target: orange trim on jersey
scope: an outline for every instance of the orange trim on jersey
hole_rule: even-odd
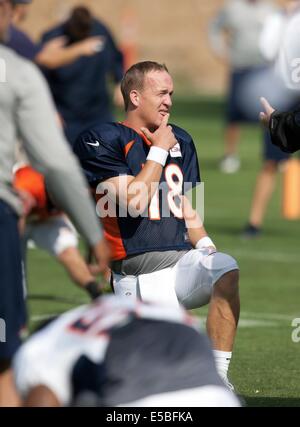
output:
[[[36,205],[31,212],[33,215],[37,215],[38,219],[45,219],[49,217],[54,216],[61,212],[57,209],[53,207],[50,211],[49,209],[48,202],[48,197],[46,189],[44,176],[28,165],[21,167],[17,169],[14,175],[14,179],[13,186],[18,190],[24,191],[30,194],[36,201]]]
[[[111,253],[111,260],[119,260],[125,258],[127,255],[121,235],[117,217],[106,217],[101,219],[104,230],[104,235],[109,245]],[[96,200],[96,204],[103,196],[97,194],[93,194]]]
[[[31,194],[34,198],[36,200],[38,209],[45,209],[47,202],[47,197],[45,188],[45,184],[43,175],[36,171],[30,166],[23,166],[16,171],[14,178],[14,187],[18,190],[22,190],[27,192]]]
[[[122,122],[119,123],[133,130],[140,135],[143,140],[146,144],[146,145],[150,146],[152,145],[151,141],[149,141],[145,135],[139,130],[138,130],[131,126],[126,123],[126,121]]]
[[[142,133],[139,133],[139,134],[143,140],[145,142],[147,146],[151,146],[152,145],[151,141],[148,140],[146,136]]]
[[[102,223],[104,228],[104,235],[110,247],[112,260],[119,260],[125,258],[127,254],[126,253],[121,236],[117,218],[106,217],[102,219]]]
[[[128,153],[132,147],[135,142],[135,140],[131,140],[133,141],[128,142],[124,148],[124,152],[126,158],[128,154]]]

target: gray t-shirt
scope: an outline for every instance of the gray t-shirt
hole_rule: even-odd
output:
[[[19,137],[32,166],[45,176],[47,187],[57,204],[68,214],[83,237],[92,245],[98,242],[102,237],[101,227],[95,213],[95,209],[88,192],[86,184],[77,161],[62,133],[58,125],[54,105],[46,83],[38,68],[29,61],[22,58],[10,49],[0,44],[0,199],[6,202],[15,210],[17,214],[21,214],[22,210],[20,201],[12,186],[13,172],[13,166],[15,162],[15,146]]]
[[[232,68],[241,68],[262,65],[265,61],[259,49],[259,38],[266,18],[277,9],[274,6],[270,1],[262,0],[253,1],[245,0],[229,0],[212,21],[209,30],[210,41],[213,49],[220,56],[227,57]],[[227,42],[225,44],[224,33],[227,33]]]

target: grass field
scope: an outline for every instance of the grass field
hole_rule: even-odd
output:
[[[193,136],[197,147],[200,163],[202,179],[205,183],[205,226],[220,250],[233,255],[239,262],[241,273],[240,291],[241,297],[241,320],[230,370],[230,376],[239,394],[243,396],[248,406],[300,406],[300,343],[293,343],[291,338],[292,330],[291,321],[300,315],[300,243],[300,223],[284,221],[281,217],[280,207],[281,199],[281,177],[278,178],[278,184],[267,214],[262,237],[254,241],[243,241],[239,236],[242,228],[246,222],[256,175],[261,163],[260,146],[261,129],[255,125],[243,127],[241,148],[242,170],[236,175],[222,175],[218,170],[217,165],[222,152],[222,103],[218,100],[189,98],[176,100],[171,121],[188,130]],[[63,311],[88,300],[84,294],[72,284],[62,269],[46,254],[37,250],[29,250],[29,305],[32,325],[44,316]],[[200,309],[195,314],[205,317],[206,309]]]

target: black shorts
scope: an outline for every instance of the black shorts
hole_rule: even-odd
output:
[[[258,102],[257,111],[253,111],[247,108],[247,104],[245,104],[245,98],[244,89],[248,82],[257,72],[261,70],[261,67],[250,67],[232,71],[230,77],[226,109],[226,123],[254,123],[258,121],[259,105],[259,99]]]
[[[264,130],[263,141],[263,160],[266,161],[271,160],[277,163],[287,160],[290,158],[290,154],[282,151],[281,150],[280,148],[272,144],[270,134],[268,130]]]
[[[23,276],[19,233],[18,230],[18,218],[12,209],[4,202],[0,200],[0,361],[11,359],[21,343],[21,334],[26,322],[26,312],[24,294],[24,280]]]

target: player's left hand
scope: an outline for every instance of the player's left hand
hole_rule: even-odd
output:
[[[259,117],[260,120],[262,124],[266,127],[270,126],[269,125],[271,115],[275,110],[269,103],[266,98],[262,97],[263,98],[260,98],[261,103],[265,111],[264,112],[260,112]]]
[[[110,250],[107,243],[105,239],[103,237],[97,244],[92,247],[92,253],[94,256],[97,263],[99,269],[99,273],[104,273],[107,271],[109,259],[110,259]]]

